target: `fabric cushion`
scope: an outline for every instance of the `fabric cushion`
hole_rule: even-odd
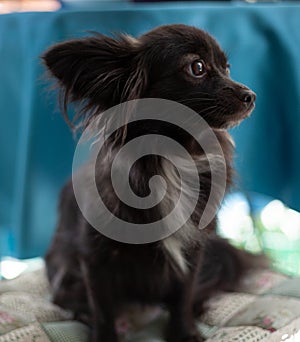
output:
[[[208,301],[208,310],[197,321],[197,326],[202,335],[210,342],[257,341],[282,341],[294,336],[292,341],[297,341],[297,335],[300,339],[300,278],[292,278],[266,270],[261,270],[247,275],[243,280],[238,292],[232,293],[220,293]],[[14,280],[0,282],[0,342],[10,342],[14,341],[31,342],[88,342],[89,329],[81,323],[72,320],[72,313],[62,309],[51,303],[49,289],[44,270],[43,269],[24,274]],[[140,308],[132,307],[116,320],[118,330],[125,342],[163,342],[162,332],[168,320],[168,314],[156,308],[147,308],[141,316]]]

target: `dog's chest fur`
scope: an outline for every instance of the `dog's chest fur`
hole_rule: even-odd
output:
[[[97,166],[98,172],[96,179],[101,195],[110,211],[115,213],[119,218],[131,222],[143,224],[159,220],[167,215],[175,207],[181,188],[180,178],[174,166],[166,160],[156,156],[146,156],[132,167],[130,175],[130,184],[134,192],[141,197],[148,195],[149,189],[149,181],[153,175],[160,175],[165,179],[168,190],[162,202],[148,210],[139,210],[126,205],[119,200],[114,191],[110,180],[111,164],[109,158],[105,158],[103,164]],[[134,262],[139,264],[138,270],[143,263],[145,268],[150,267],[154,268],[153,261],[159,259],[159,263],[163,264],[178,275],[183,276],[189,272],[189,260],[190,250],[194,248],[201,248],[201,244],[204,239],[200,236],[204,236],[208,233],[198,229],[198,224],[209,196],[210,186],[202,187],[197,205],[191,219],[187,221],[185,225],[170,236],[152,245],[156,247],[150,248],[146,245],[139,247],[132,245],[127,248],[119,248],[118,246],[109,248],[105,248],[106,253],[110,254],[109,260],[114,261],[119,260],[115,264],[111,266],[110,270],[118,269],[120,264],[127,269],[123,264],[128,256],[130,261],[131,252],[134,257],[141,256],[140,260],[131,261],[133,268]],[[199,173],[200,180],[202,179],[206,185],[210,182],[210,177],[211,167],[218,167],[220,156],[212,156],[209,165],[206,158],[200,155],[195,158]],[[224,149],[227,173],[227,183],[230,183],[231,175],[230,156],[232,148],[232,143],[228,134],[224,132],[217,132],[218,137],[221,141]],[[192,204],[187,200],[179,209],[183,211]],[[114,161],[116,151],[110,151],[109,154]],[[187,168],[184,175],[187,178],[191,177]],[[184,189],[187,193],[185,198],[189,199],[189,189]],[[144,258],[143,250],[147,250],[148,255]],[[128,268],[128,273],[124,272],[124,277],[128,274],[132,274]],[[118,166],[122,168],[122,162]],[[164,273],[160,269],[158,273]],[[122,174],[121,168],[119,173]]]
[[[89,234],[89,247],[93,247],[94,253],[91,259],[89,255],[89,267],[93,270],[95,279],[98,277],[103,291],[107,292],[107,295],[111,294],[113,288],[114,300],[121,303],[124,299],[129,302],[137,302],[149,304],[154,304],[165,301],[167,296],[172,288],[182,281],[184,275],[182,270],[177,262],[183,251],[178,251],[178,256],[174,256],[174,260],[168,255],[167,251],[163,245],[157,243],[153,243],[144,245],[132,245],[124,244],[108,239],[103,236],[100,239],[95,232],[91,233],[90,226],[86,234]],[[183,264],[185,272],[187,265]]]

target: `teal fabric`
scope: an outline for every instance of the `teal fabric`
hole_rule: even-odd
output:
[[[71,172],[72,153],[75,145],[72,137],[58,113],[55,94],[48,92],[39,55],[50,45],[61,40],[85,35],[87,30],[96,30],[106,34],[116,31],[123,31],[134,35],[138,35],[158,25],[169,23],[184,23],[203,28],[213,34],[229,54],[233,77],[257,91],[257,107],[252,117],[233,130],[237,143],[237,154],[236,163],[240,174],[239,181],[241,189],[264,193],[283,200],[293,208],[300,209],[300,155],[299,151],[300,137],[300,4],[242,5],[238,3],[217,4],[195,3],[162,4],[120,4],[95,10],[72,10],[53,13],[29,13],[0,15],[0,76],[0,113],[1,117],[0,136],[0,238],[5,240],[1,245],[10,246],[5,252],[21,257],[29,257],[43,254],[55,226],[57,198],[60,188]]]

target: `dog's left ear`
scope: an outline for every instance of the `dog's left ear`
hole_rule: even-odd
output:
[[[140,51],[138,40],[129,36],[122,35],[116,38],[109,37],[99,34],[94,36],[60,43],[50,48],[42,57],[51,74],[57,78],[60,86],[64,92],[64,105],[66,110],[67,103],[77,101],[84,101],[85,108],[84,113],[91,109],[104,110],[122,102],[142,97],[146,87],[147,81],[146,69],[143,64],[142,55]]]

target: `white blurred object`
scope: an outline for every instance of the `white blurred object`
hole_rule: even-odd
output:
[[[272,200],[268,205],[264,207],[261,213],[261,220],[264,226],[268,230],[279,230],[283,232],[289,239],[293,240],[300,239],[300,213],[285,206],[281,201],[277,200]]]
[[[250,213],[250,207],[247,199],[245,195],[239,192],[228,195],[223,204],[218,214],[218,231],[221,236],[226,238],[237,244],[239,246],[251,251],[255,252],[259,252],[261,248],[257,239],[254,228],[252,219]]]
[[[60,4],[58,1],[54,0],[45,0],[41,1],[33,0],[4,0],[0,1],[0,12],[1,14],[14,12],[18,12],[47,11],[55,11],[59,9],[60,8]]]
[[[278,227],[283,221],[285,217],[285,210],[286,210],[284,205],[281,201],[277,200],[273,200],[262,209],[261,216],[261,220],[265,228],[269,230],[277,229]]]
[[[244,235],[245,234],[244,229],[246,230],[248,234],[253,232],[253,227],[252,222],[250,216],[250,210],[248,202],[244,195],[240,193],[235,193],[228,196],[218,214],[219,222],[219,229],[221,234],[226,236],[231,239],[241,239],[241,234]]]
[[[3,278],[8,280],[13,279],[25,272],[32,271],[39,269],[43,267],[44,263],[42,258],[36,258],[24,260],[19,260],[14,258],[8,257],[4,257],[0,262],[0,280],[2,276]]]
[[[300,329],[297,333],[290,336],[289,334],[284,334],[282,337],[281,342],[300,342]]]

